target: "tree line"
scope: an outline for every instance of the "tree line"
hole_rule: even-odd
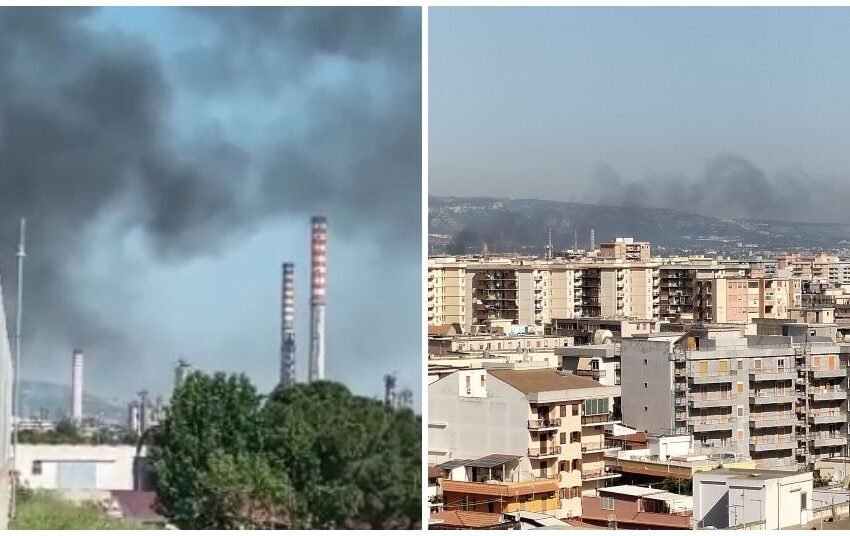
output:
[[[276,389],[267,397],[262,396],[244,375],[192,373],[174,393],[164,421],[151,432],[149,452],[159,512],[180,529],[295,528],[417,528],[421,522],[421,418],[408,409],[398,409],[373,399],[352,395],[344,386],[327,381]]]

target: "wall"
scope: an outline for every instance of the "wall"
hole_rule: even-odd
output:
[[[654,433],[669,433],[672,419],[672,363],[669,359],[670,343],[666,341],[651,341],[626,339],[622,339],[621,354],[621,401],[623,422],[639,431]]]
[[[529,444],[527,423],[529,411],[528,401],[522,393],[491,376],[486,379],[487,398],[459,397],[459,373],[454,373],[428,386],[429,421],[428,442],[429,449],[436,448],[447,452],[443,454],[429,452],[429,463],[441,463],[449,459],[466,458],[475,458],[494,453],[526,455]],[[446,423],[446,426],[435,426],[431,423]]]
[[[18,458],[15,466],[20,473],[22,482],[26,487],[45,489],[58,489],[58,461],[91,462],[96,463],[95,476],[96,481],[95,489],[110,490],[133,490],[133,461],[136,450],[134,445],[111,446],[71,445],[27,445],[23,444],[18,446]],[[41,475],[33,475],[33,465],[34,461],[41,461]]]

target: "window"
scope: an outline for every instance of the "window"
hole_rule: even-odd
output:
[[[737,406],[737,416],[739,417],[743,417],[744,413],[744,411],[743,406]]]
[[[643,364],[647,364],[648,362],[648,360],[647,359],[643,359]]]
[[[570,442],[573,443],[577,443],[581,442],[581,436],[580,432],[571,432],[570,437]]]
[[[742,370],[743,366],[743,360],[739,359],[737,361],[737,368],[738,370]]]
[[[485,386],[485,377],[483,374],[480,378],[480,385],[483,389]]]
[[[645,412],[648,411],[648,407],[644,407],[644,410]]]
[[[567,405],[563,404],[559,406],[560,417],[566,417],[566,406]]]
[[[468,375],[465,379],[467,393],[470,393],[471,391],[471,377],[469,376]]]
[[[560,444],[562,445],[567,444],[567,436],[566,432],[561,432],[560,435]]]
[[[32,462],[32,475],[41,475],[42,473],[42,461],[38,460],[36,460]]]
[[[579,404],[573,404],[572,407],[572,416],[578,416],[579,414]]]
[[[801,510],[803,510],[807,509],[807,492],[802,492],[800,498],[801,496]]]
[[[602,509],[605,510],[614,510],[614,499],[611,497],[602,497],[601,499]]]
[[[648,388],[648,383],[644,382],[643,386],[644,388]]]

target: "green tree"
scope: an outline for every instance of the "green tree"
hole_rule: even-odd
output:
[[[263,427],[260,421],[260,398],[253,386],[244,375],[227,376],[221,373],[210,376],[195,372],[187,377],[173,395],[165,420],[152,434],[150,453],[160,512],[180,529],[214,529],[231,527],[231,515],[221,512],[221,503],[210,490],[210,477],[222,479],[222,465],[228,456],[235,460],[241,460],[240,456],[261,456],[263,451]]]
[[[673,477],[666,477],[658,486],[658,488],[666,490],[670,492],[686,495],[692,495],[692,481],[689,479],[684,479]]]
[[[276,470],[288,474],[294,493],[294,528],[341,528],[365,526],[374,528],[413,527],[420,519],[421,489],[421,429],[419,421],[411,411],[394,409],[374,400],[353,395],[343,385],[327,382],[316,382],[274,391],[266,404],[265,411],[270,463]]]

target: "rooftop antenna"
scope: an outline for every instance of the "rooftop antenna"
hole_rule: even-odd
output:
[[[482,257],[486,260],[489,254],[489,251],[487,242],[482,242]]]
[[[20,388],[21,366],[21,344],[23,301],[23,276],[24,260],[26,256],[25,245],[25,235],[26,219],[21,217],[19,231],[19,241],[17,253],[17,297],[15,339],[15,358],[13,392],[13,435],[12,448],[13,468],[16,468],[17,458],[18,431],[20,424]],[[13,519],[16,511],[17,493],[17,482],[13,482],[13,487],[11,495],[10,515]]]
[[[385,395],[385,405],[390,406],[394,404],[396,397],[396,391],[397,377],[396,373],[393,373],[384,375]]]
[[[552,229],[551,226],[547,228],[547,239],[548,237],[546,248],[545,259],[550,261],[553,257]]]

